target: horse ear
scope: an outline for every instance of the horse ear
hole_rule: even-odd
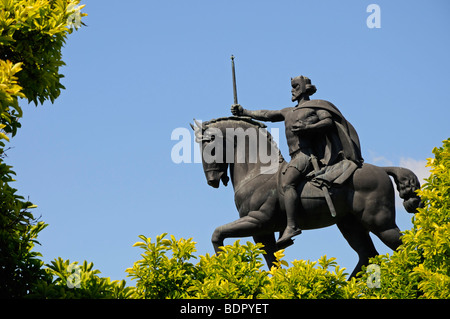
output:
[[[195,132],[195,130],[194,126],[190,123],[189,124],[193,131],[194,130]]]
[[[203,130],[204,130],[204,127],[202,122],[198,121],[195,119],[194,120],[194,121],[197,127]]]

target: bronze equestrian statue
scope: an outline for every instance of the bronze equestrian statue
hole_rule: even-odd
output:
[[[275,260],[274,252],[293,244],[293,237],[300,234],[302,229],[316,229],[336,224],[347,241],[359,256],[359,261],[351,275],[355,276],[370,258],[378,254],[368,232],[374,233],[385,244],[394,250],[401,244],[401,234],[395,222],[395,202],[393,186],[389,176],[393,177],[407,212],[414,213],[421,203],[415,191],[421,187],[417,177],[411,170],[399,167],[379,167],[364,163],[358,136],[354,128],[331,102],[320,100],[311,100],[310,96],[316,92],[316,88],[307,77],[299,76],[291,80],[292,90],[292,101],[297,102],[297,106],[271,111],[266,110],[254,111],[246,110],[235,101],[231,109],[234,116],[217,119],[202,123],[195,121],[195,126],[191,125],[202,150],[213,147],[223,149],[222,158],[205,160],[206,154],[202,151],[203,168],[209,185],[218,187],[221,180],[226,186],[229,170],[235,193],[235,202],[241,218],[216,228],[211,239],[217,253],[225,238],[252,236],[256,242],[262,243],[266,252],[265,258],[269,268]],[[289,163],[285,161],[264,125],[253,119],[274,122],[283,121],[291,159]],[[266,151],[269,144],[272,154],[277,152],[278,169],[269,173],[263,168],[268,165],[259,160],[250,161],[252,151],[260,154],[260,148],[264,146]],[[236,136],[227,133],[239,130],[243,132],[258,131],[256,145],[237,143]],[[245,160],[238,158],[239,152],[245,152]],[[276,231],[281,235],[275,240]]]
[[[289,242],[291,238],[302,232],[296,222],[295,216],[299,208],[297,190],[299,183],[316,167],[320,169],[319,163],[323,166],[328,166],[343,159],[352,160],[357,166],[361,166],[363,162],[361,155],[359,139],[352,125],[346,120],[335,106],[329,102],[321,100],[310,100],[310,96],[316,92],[316,88],[307,77],[299,76],[291,80],[292,90],[292,101],[299,103],[294,107],[288,107],[278,111],[263,110],[259,111],[249,111],[236,104],[232,106],[232,114],[239,116],[244,115],[258,120],[276,122],[285,121],[285,132],[291,160],[283,172],[284,176],[281,180],[284,196],[284,200],[287,219],[287,226],[277,244],[282,245]]]

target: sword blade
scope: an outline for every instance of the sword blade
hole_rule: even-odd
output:
[[[236,58],[233,55],[231,56],[232,72],[233,88],[234,100],[234,104],[238,104],[237,91],[236,81],[235,68],[234,58]]]

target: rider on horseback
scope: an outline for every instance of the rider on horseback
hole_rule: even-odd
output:
[[[232,114],[238,116],[248,116],[258,120],[275,122],[284,121],[286,138],[288,143],[291,160],[283,172],[284,176],[281,180],[282,188],[284,192],[284,198],[287,221],[287,226],[277,243],[278,247],[285,247],[292,237],[300,234],[301,230],[297,223],[295,215],[299,208],[299,199],[297,188],[302,180],[313,170],[312,156],[316,157],[322,166],[328,166],[336,163],[344,159],[351,160],[359,166],[363,163],[358,135],[352,125],[345,119],[337,108],[329,102],[322,100],[310,100],[310,96],[316,92],[316,88],[307,77],[299,76],[291,79],[292,91],[292,101],[299,103],[294,107],[290,107],[279,110],[264,110],[252,111],[244,109],[238,104],[232,105],[231,110]]]

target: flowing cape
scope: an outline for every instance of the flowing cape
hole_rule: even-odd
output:
[[[328,101],[316,99],[318,100],[310,100],[305,102],[298,106],[300,108],[311,108],[327,110],[331,115],[336,128],[337,136],[341,145],[341,149],[337,151],[341,153],[345,158],[354,162],[360,166],[364,161],[361,154],[361,148],[359,138],[355,129],[345,118],[337,108],[337,107]],[[326,149],[327,155],[324,155],[324,159],[326,156],[328,159],[324,161],[326,165],[331,164],[329,161],[336,156],[329,154],[338,147],[335,145],[327,145]],[[331,136],[328,140],[327,144],[336,144]]]

